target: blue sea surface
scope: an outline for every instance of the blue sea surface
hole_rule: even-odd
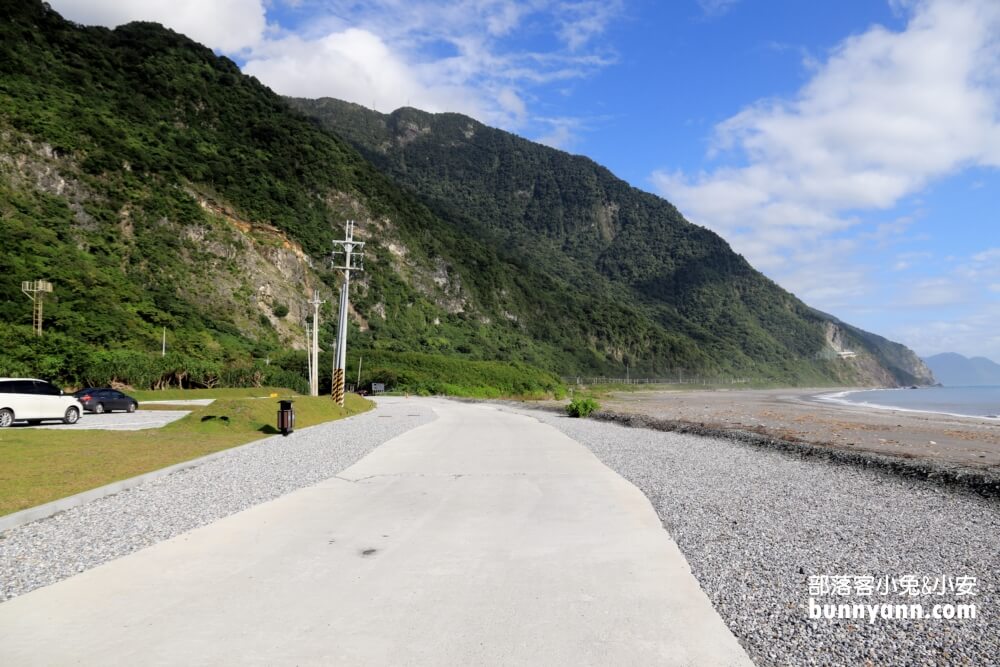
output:
[[[893,389],[844,392],[828,396],[828,399],[851,404],[858,404],[876,407],[980,417],[1000,417],[1000,386],[974,386],[972,387],[924,387],[916,389]]]

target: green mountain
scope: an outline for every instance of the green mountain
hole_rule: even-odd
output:
[[[674,368],[703,373],[735,373],[790,382],[852,382],[881,377],[909,383],[914,376],[879,349],[859,342],[867,367],[829,355],[829,319],[816,314],[752,269],[718,237],[688,223],[665,201],[630,188],[588,160],[564,155],[454,115],[430,116],[406,109],[386,118],[330,100],[320,104],[347,110],[330,131],[302,114],[227,59],[157,24],[133,23],[114,30],[76,26],[34,0],[0,0],[0,283],[0,375],[44,375],[71,384],[118,381],[146,385],[274,382],[302,386],[304,327],[313,288],[324,298],[320,331],[323,348],[331,348],[339,275],[330,269],[329,253],[347,218],[358,220],[357,235],[367,242],[366,271],[352,282],[351,361],[364,354],[367,378],[390,377],[412,385],[431,377],[439,390],[457,375],[456,360],[485,362],[467,367],[515,392],[552,387],[552,373],[581,374],[661,373]],[[31,304],[20,290],[22,280],[51,280],[56,288],[46,301],[43,338],[31,335]],[[519,363],[512,375],[490,361]],[[164,330],[169,354],[159,355]]]
[[[592,160],[539,145],[457,114],[430,114],[406,107],[387,116],[337,99],[291,99],[292,106],[316,118],[325,128],[347,139],[370,161],[427,204],[443,221],[493,247],[513,262],[520,261],[593,296],[612,293],[618,301],[631,304],[644,319],[694,344],[710,367],[776,375],[785,380],[873,381],[887,384],[931,381],[930,373],[910,350],[812,309],[755,270],[714,233],[690,223],[667,201],[632,187]],[[616,362],[631,361],[632,366],[652,372],[663,369],[663,360],[632,341],[623,347],[606,350]]]

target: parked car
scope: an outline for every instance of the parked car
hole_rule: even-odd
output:
[[[134,412],[138,407],[138,402],[133,398],[119,391],[109,388],[94,388],[90,387],[73,393],[85,410],[99,414],[119,410]]]
[[[25,421],[31,424],[37,424],[44,420],[60,420],[68,424],[76,423],[80,419],[82,412],[82,404],[73,396],[65,395],[60,388],[47,381],[31,378],[0,378],[0,428],[7,427],[17,421]]]

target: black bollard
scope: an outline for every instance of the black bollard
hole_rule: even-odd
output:
[[[279,410],[277,414],[277,426],[282,435],[286,436],[294,431],[295,416],[291,400],[279,400]]]

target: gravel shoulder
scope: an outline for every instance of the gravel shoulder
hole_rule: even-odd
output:
[[[377,408],[361,415],[295,431],[292,435],[268,438],[159,479],[28,524],[0,533],[0,602],[53,583],[187,531],[328,478],[349,467],[379,445],[407,431],[436,419],[429,406],[403,399],[379,399]]]
[[[1000,665],[1000,584],[1000,502],[954,486],[944,486],[925,479],[896,475],[881,468],[845,465],[787,450],[755,447],[730,440],[656,431],[508,407],[537,417],[588,447],[600,460],[637,486],[651,501],[665,527],[684,553],[697,579],[733,633],[758,665]],[[810,576],[870,576],[876,578],[976,576],[977,596],[934,595],[911,598],[895,593],[874,597],[818,598],[816,603],[922,604],[976,603],[976,620],[897,620],[809,619]]]

